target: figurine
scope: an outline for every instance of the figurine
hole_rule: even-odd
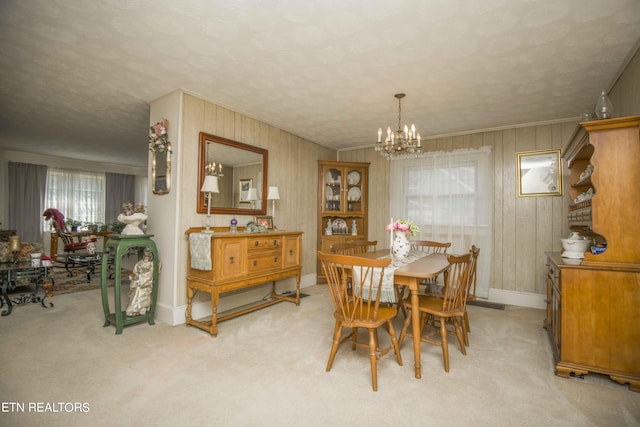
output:
[[[332,231],[331,220],[329,219],[327,223],[327,226],[325,232],[326,235],[332,235]]]
[[[357,235],[357,226],[355,218],[352,222],[352,235],[355,236]]]
[[[145,251],[143,258],[135,264],[133,271],[130,277],[131,284],[129,293],[130,303],[126,310],[126,316],[132,316],[143,315],[147,313],[152,305],[151,296],[153,288],[153,275],[154,271],[153,256],[151,252]]]

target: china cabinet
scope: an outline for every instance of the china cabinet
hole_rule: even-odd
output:
[[[605,374],[619,383],[628,383],[633,391],[640,392],[640,330],[637,326],[640,322],[640,254],[638,240],[640,233],[640,223],[637,219],[640,175],[640,115],[606,120],[582,122],[563,154],[569,168],[568,191],[569,199],[568,224],[570,229],[590,238],[593,244],[582,260],[566,259],[556,252],[547,252],[547,316],[545,324],[554,354],[556,374],[560,376],[582,375],[594,372]]]
[[[333,244],[359,239],[367,239],[368,227],[368,207],[367,203],[368,189],[368,171],[369,163],[329,161],[319,161],[318,196],[318,251],[329,252]],[[322,270],[322,266],[318,262],[317,267],[318,283],[326,283],[326,278]]]

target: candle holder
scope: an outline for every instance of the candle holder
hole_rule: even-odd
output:
[[[9,237],[10,241],[10,247],[11,251],[13,254],[13,263],[16,264],[18,263],[18,252],[19,254],[21,248],[20,237],[20,236],[15,235],[17,236],[11,236]]]

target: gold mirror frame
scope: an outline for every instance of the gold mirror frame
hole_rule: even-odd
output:
[[[555,149],[553,150],[546,150],[522,152],[516,154],[516,170],[518,190],[518,197],[563,196],[562,168],[561,149]]]
[[[205,165],[207,157],[207,142],[212,143],[220,144],[240,150],[243,150],[258,154],[262,156],[262,174],[261,197],[261,204],[259,209],[228,207],[217,207],[213,204],[210,211],[213,214],[250,215],[266,215],[267,209],[268,167],[268,150],[235,141],[207,133],[200,132],[199,137],[199,176],[197,190],[197,213],[207,213],[206,196],[200,190],[204,181],[205,173]],[[224,163],[224,158],[219,160]]]
[[[162,153],[156,151],[152,151],[152,190],[154,194],[160,195],[169,194],[171,187],[171,143],[168,142],[166,151]],[[157,176],[157,163],[162,160],[166,161],[165,175]],[[161,159],[156,156],[167,156]]]

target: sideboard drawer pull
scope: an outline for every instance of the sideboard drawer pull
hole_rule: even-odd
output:
[[[273,241],[273,246],[276,247],[279,245],[277,244],[278,242],[275,238]]]
[[[234,258],[235,257],[231,256],[229,257],[230,263],[231,264],[235,263],[234,262]]]
[[[293,255],[293,250],[290,250],[289,253],[292,257]]]
[[[255,245],[256,247],[259,246],[259,241],[255,241]]]
[[[259,261],[255,260],[254,259],[253,264],[254,267],[257,266],[258,262]]]
[[[278,256],[274,257],[274,263],[277,263],[278,261],[278,257],[276,257]]]

